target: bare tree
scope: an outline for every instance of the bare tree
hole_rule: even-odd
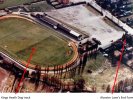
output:
[[[109,84],[106,89],[106,92],[109,93],[111,89]]]

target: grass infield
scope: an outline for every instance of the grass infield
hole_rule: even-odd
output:
[[[60,65],[65,63],[70,60],[73,56],[73,53],[71,54],[67,52],[73,51],[68,46],[68,42],[59,37],[55,31],[47,27],[40,26],[39,24],[35,24],[23,19],[13,18],[7,18],[9,19],[0,20],[0,48],[1,48],[7,51],[12,55],[13,55],[20,59],[27,61],[31,51],[31,48],[36,48],[36,52],[33,57],[31,61],[31,63],[38,65],[45,66],[56,65]]]

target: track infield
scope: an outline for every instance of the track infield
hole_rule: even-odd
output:
[[[73,55],[72,49],[69,46],[68,48],[68,43],[67,41],[62,39],[58,36],[57,35],[58,33],[51,29],[47,27],[40,26],[39,24],[35,24],[23,19],[13,18],[10,18],[6,19],[0,20],[0,48],[4,49],[5,50],[12,55],[15,56],[20,59],[27,61],[31,51],[31,48],[36,48],[36,52],[31,61],[32,64],[43,66],[60,65],[65,63],[72,59]]]

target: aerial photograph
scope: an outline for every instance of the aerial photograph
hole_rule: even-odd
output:
[[[0,0],[0,93],[89,93],[87,94],[96,93],[133,93],[133,0]]]

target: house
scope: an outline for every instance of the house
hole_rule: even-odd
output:
[[[58,0],[59,3],[68,4],[69,2],[69,0]]]
[[[4,0],[0,0],[0,4],[4,3]]]

